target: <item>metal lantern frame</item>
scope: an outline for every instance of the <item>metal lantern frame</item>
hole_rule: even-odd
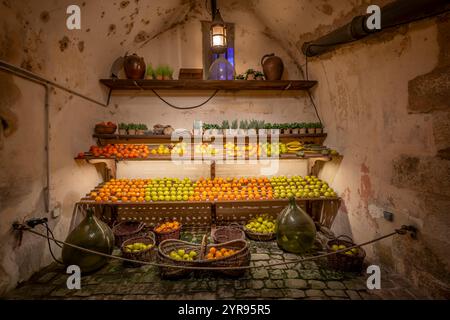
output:
[[[220,14],[220,11],[217,9],[216,13],[215,13],[213,21],[212,21],[210,30],[211,48],[212,52],[218,54],[225,53],[227,49],[227,28],[225,23]]]

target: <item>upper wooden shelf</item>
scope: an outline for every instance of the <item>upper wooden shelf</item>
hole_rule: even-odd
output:
[[[278,91],[291,90],[306,90],[311,88],[318,83],[317,81],[295,80],[281,80],[277,81],[257,80],[150,80],[144,79],[140,80],[122,79],[100,79],[100,82],[112,90],[186,90],[230,90],[234,91],[243,90],[274,90]]]

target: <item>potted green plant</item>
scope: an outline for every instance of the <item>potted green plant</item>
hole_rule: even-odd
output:
[[[306,134],[306,124],[305,122],[301,122],[299,125],[299,134]]]
[[[136,127],[136,134],[139,135],[144,135],[145,131],[148,130],[147,126],[144,124],[138,124]]]
[[[131,124],[128,124],[128,134],[131,135],[136,135],[136,129],[137,125],[133,123],[129,123]]]
[[[173,68],[167,65],[164,65],[163,68],[163,80],[172,80],[173,78]]]
[[[239,135],[247,135],[248,133],[248,126],[249,124],[247,120],[241,120],[239,124],[239,132],[238,130]]]
[[[314,123],[307,123],[306,125],[307,133],[310,134],[314,134],[315,132],[315,130]]]
[[[281,124],[277,123],[273,123],[275,124],[272,124],[270,133],[272,134],[270,135],[279,135],[281,130]]]
[[[265,121],[263,120],[257,120],[256,123],[256,130],[258,134],[264,134],[266,133],[265,126]]]
[[[315,125],[315,133],[318,134],[322,134],[323,132],[323,127],[322,123],[318,122]]]
[[[264,73],[260,71],[256,71],[254,74],[255,76],[255,80],[264,80]]]
[[[248,134],[251,135],[256,135],[257,131],[256,133],[257,127],[257,120],[253,119],[249,121],[248,128]]]
[[[222,134],[225,135],[226,135],[229,129],[230,129],[230,125],[228,120],[223,120],[222,123],[221,127],[222,131]]]
[[[119,135],[127,135],[127,133],[128,125],[124,123],[120,123],[118,129]]]
[[[291,123],[291,133],[294,134],[298,134],[299,132],[299,125],[301,124],[294,122],[296,123]]]
[[[232,121],[231,125],[231,129],[230,133],[234,135],[237,134],[238,129],[239,125],[238,124],[238,120],[236,119]]]
[[[290,134],[291,132],[290,125],[287,123],[283,123],[281,129],[282,129],[282,133],[285,134]]]
[[[155,74],[154,74],[155,72],[151,64],[149,64],[146,69],[146,73],[145,78],[148,79],[153,79],[155,78]]]
[[[249,69],[245,72],[245,76],[246,80],[255,80],[255,71],[253,69]]]

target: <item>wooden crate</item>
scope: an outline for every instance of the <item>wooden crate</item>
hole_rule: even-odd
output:
[[[209,225],[212,223],[211,214],[211,203],[207,202],[175,202],[157,203],[135,204],[130,205],[124,204],[117,207],[117,221],[142,221],[148,226],[153,226],[160,222],[168,220],[176,220],[180,222],[184,225],[198,226],[199,225]]]
[[[243,224],[257,215],[262,214],[268,214],[271,216],[276,217],[288,204],[288,200],[263,200],[261,201],[241,201],[217,202],[213,211],[213,219],[217,225],[225,225],[233,222],[237,222]],[[330,228],[339,208],[340,200],[336,198],[337,199],[331,199],[297,200],[297,204],[307,212],[313,219],[326,227]]]

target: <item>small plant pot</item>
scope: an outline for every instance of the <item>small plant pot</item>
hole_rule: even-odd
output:
[[[227,135],[234,136],[238,134],[238,130],[236,129],[228,129],[224,130],[224,135]]]
[[[280,133],[280,129],[270,129],[270,134],[273,135],[279,135]]]
[[[156,75],[156,80],[164,80],[164,76],[162,75]]]
[[[246,80],[255,80],[256,79],[254,74],[248,74],[246,78]]]
[[[264,76],[258,76],[254,79],[259,80],[264,80]]]
[[[299,134],[299,128],[293,128],[295,129],[291,129],[291,133],[294,134]]]
[[[310,134],[315,134],[315,128],[307,128],[307,133]]]
[[[266,135],[270,133],[270,130],[266,129],[258,129],[258,135]]]
[[[318,134],[322,134],[323,132],[323,128],[315,128],[315,133]]]
[[[131,135],[136,135],[136,130],[134,129],[128,129],[128,134]]]
[[[306,128],[300,128],[299,130],[299,134],[306,134]]]
[[[245,136],[248,134],[248,129],[239,129],[238,131],[238,135]]]
[[[291,129],[282,129],[282,133],[285,134],[290,134],[291,133]]]
[[[120,129],[118,130],[119,134],[120,135],[127,135],[127,130],[125,129]]]
[[[162,76],[162,80],[173,80],[172,76],[171,75],[169,76]]]
[[[136,134],[139,135],[144,135],[144,130],[136,130]]]

